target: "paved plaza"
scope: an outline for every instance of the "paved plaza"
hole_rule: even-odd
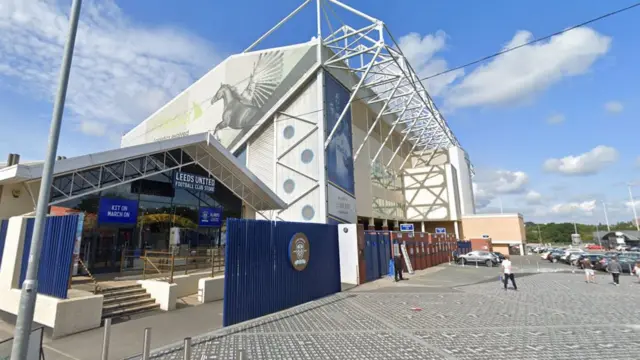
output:
[[[623,276],[619,287],[612,286],[608,275],[599,276],[597,284],[586,284],[580,272],[572,273],[566,265],[543,264],[539,273],[536,258],[523,258],[514,261],[519,273],[516,279],[520,290],[504,291],[498,281],[498,268],[447,266],[417,274],[406,281],[397,284],[385,279],[260,319],[209,333],[193,340],[192,360],[235,359],[261,360],[278,359],[553,359],[638,359],[640,348],[640,285],[635,277]],[[182,359],[181,343],[154,351],[153,359]]]

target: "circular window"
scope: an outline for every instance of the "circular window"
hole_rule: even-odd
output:
[[[309,149],[305,149],[301,154],[301,161],[305,164],[309,164],[313,159],[314,155],[313,151]]]
[[[302,211],[301,211],[303,219],[308,221],[312,220],[315,214],[315,211],[312,206],[308,205],[305,205],[302,209]]]
[[[293,126],[289,125],[290,126],[286,126],[283,131],[283,135],[285,139],[290,139],[294,137],[295,131]]]
[[[284,181],[283,186],[283,190],[286,192],[284,193],[290,194],[294,191],[295,187],[295,183],[292,179],[288,179]]]

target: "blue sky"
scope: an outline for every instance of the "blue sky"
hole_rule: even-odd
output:
[[[640,180],[639,146],[635,143],[639,129],[639,59],[640,7],[510,54],[425,82],[476,167],[476,195],[479,211],[497,212],[501,203],[505,211],[519,211],[532,221],[603,221],[601,202],[606,200],[612,220],[631,220],[626,182]],[[231,53],[240,52],[296,6],[300,0],[257,1],[253,0],[191,0],[187,2],[147,0],[85,1],[59,153],[70,156],[117,147],[120,136]],[[468,62],[513,45],[548,34],[633,3],[629,1],[564,0],[425,1],[421,0],[386,1],[344,0],[348,4],[384,21],[419,74],[425,76]],[[41,159],[45,150],[51,110],[70,0],[38,1],[0,0],[0,154],[19,152],[23,159]],[[315,33],[314,8],[309,8],[267,40],[265,47],[308,41]],[[351,23],[360,21],[336,9],[342,20]],[[640,186],[633,189],[640,196]]]

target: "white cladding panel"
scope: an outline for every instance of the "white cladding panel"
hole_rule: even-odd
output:
[[[273,168],[275,148],[274,143],[274,126],[272,120],[259,134],[256,138],[250,141],[248,148],[247,168],[250,170],[271,189],[274,190]]]
[[[471,171],[464,151],[458,147],[453,147],[449,149],[450,162],[454,168],[455,167],[457,174],[458,195],[461,215],[468,215],[475,214],[475,209],[474,198],[471,175]]]
[[[257,127],[259,121],[292,89],[301,78],[316,63],[315,44],[310,43],[233,55],[217,66],[124,136],[121,143],[123,147],[183,136],[212,131],[223,146],[233,149],[240,145]]]
[[[444,166],[433,166],[421,168],[406,169],[406,173],[403,177],[405,188],[404,193],[407,204],[407,218],[410,220],[448,220],[450,216],[449,213],[449,199],[447,185],[446,171]]]
[[[319,144],[318,125],[323,113],[318,111],[318,90],[317,81],[315,76],[294,98],[281,109],[276,116],[274,137],[276,144],[276,158],[271,164],[275,170],[275,193],[290,206],[277,216],[278,219],[289,221],[312,222],[324,223],[326,221],[321,215],[324,211],[325,202],[319,189],[324,180],[324,165],[319,162],[318,154],[323,151],[323,144]]]
[[[354,163],[355,183],[355,187],[357,210],[358,215],[364,217],[372,217],[372,197],[371,170],[371,166],[369,154],[369,146],[366,144],[359,156]],[[353,125],[353,141],[354,147],[361,143],[364,139],[366,135],[364,131]]]

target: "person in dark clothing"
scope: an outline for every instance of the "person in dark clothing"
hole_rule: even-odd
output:
[[[612,274],[613,280],[613,282],[615,286],[619,286],[619,278],[620,274],[622,271],[622,267],[618,261],[617,257],[612,257],[611,261],[608,263],[607,267],[607,271]]]
[[[459,254],[457,250],[457,249],[452,252],[453,260],[454,264],[457,264],[459,260]]]
[[[402,280],[404,280],[403,278],[402,271],[403,267],[402,260],[402,255],[398,255],[394,257],[395,282]]]

